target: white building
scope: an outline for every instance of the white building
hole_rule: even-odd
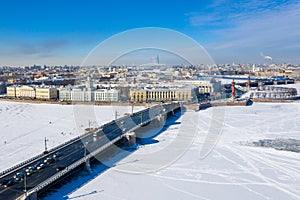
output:
[[[116,102],[120,100],[120,91],[118,90],[113,89],[109,90],[105,89],[102,89],[94,91],[94,101],[99,102]]]
[[[72,101],[71,98],[72,100],[71,95],[71,88],[61,88],[58,90],[59,96],[59,100],[62,101]]]
[[[220,82],[217,82],[213,79],[209,80],[176,80],[173,82],[177,85],[184,85],[197,86],[199,90],[199,94],[209,94],[217,92],[220,92],[221,84]]]
[[[62,101],[86,102],[92,102],[90,101],[101,102],[116,102],[120,100],[120,92],[119,90],[111,89],[105,89],[95,90],[93,86],[92,80],[88,77],[87,80],[85,87],[80,86],[74,87],[69,86],[64,88],[59,89],[59,100]]]

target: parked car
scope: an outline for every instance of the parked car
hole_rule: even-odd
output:
[[[24,179],[25,173],[24,172],[20,172],[18,173],[13,177],[15,181],[22,181]]]

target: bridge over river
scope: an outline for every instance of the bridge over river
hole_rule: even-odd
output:
[[[150,122],[180,109],[179,103],[167,103],[154,106],[112,121],[88,132],[65,143],[52,149],[48,153],[38,155],[30,159],[12,167],[0,173],[0,180],[2,185],[0,189],[0,199],[6,200],[13,199],[36,199],[40,191],[59,181],[64,177],[75,169],[84,164],[91,158],[107,149],[109,147],[123,138],[127,134],[141,127],[146,125]],[[14,176],[18,173],[24,173],[29,167],[33,167],[32,174],[30,171],[30,176],[25,175],[18,180],[14,180]],[[40,163],[44,163],[45,167],[41,169],[37,169]],[[45,162],[46,158],[52,158],[55,157],[51,162],[51,159]],[[11,180],[11,184],[7,182]]]

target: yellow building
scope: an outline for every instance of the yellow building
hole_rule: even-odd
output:
[[[57,93],[57,89],[56,88],[48,87],[39,87],[41,88],[36,88],[36,99],[41,99],[46,100],[57,99],[58,97]]]
[[[16,87],[14,86],[9,86],[5,89],[7,89],[7,97],[11,98],[15,98],[16,96]]]
[[[190,88],[189,87],[185,88],[162,88],[142,89],[134,89],[130,90],[130,101],[133,102],[158,102],[165,101],[163,102],[170,101],[181,101],[190,102],[196,99],[196,95],[194,93],[194,88]]]
[[[29,98],[34,99],[36,95],[35,88],[30,86],[24,85],[23,85],[19,87],[16,87],[16,97],[19,98]]]
[[[145,102],[147,101],[146,94],[146,90],[142,89],[138,90],[130,90],[130,101],[133,102]]]
[[[57,89],[53,87],[37,87],[37,88],[33,86],[21,85],[23,86],[11,86],[7,87],[7,97],[14,98],[20,98],[41,99],[48,100],[53,99],[57,99],[58,97],[57,93]]]

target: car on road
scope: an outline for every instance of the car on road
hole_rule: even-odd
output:
[[[9,187],[13,185],[15,183],[13,178],[9,179],[5,184],[4,182],[3,187]]]
[[[48,164],[51,164],[55,162],[55,160],[51,157],[49,157],[45,159],[44,162],[44,163]]]
[[[58,158],[62,156],[62,153],[58,151],[57,153],[56,151],[55,155],[54,153],[52,157],[54,158]]]
[[[26,172],[32,170],[34,170],[33,166],[28,167],[25,171]]]
[[[40,161],[36,163],[32,166],[34,170],[37,170],[38,166],[41,166],[39,165],[43,163]]]
[[[34,171],[33,167],[30,167],[25,170],[27,176],[31,176],[34,172]]]
[[[43,163],[41,163],[37,168],[37,170],[41,170],[45,168],[47,166]]]
[[[60,171],[64,170],[66,167],[64,166],[58,166],[56,169],[57,172]]]
[[[4,179],[0,181],[0,186],[3,186],[3,188],[5,184],[6,186],[6,183],[10,180],[8,179]]]
[[[24,179],[25,173],[24,172],[20,172],[15,175],[13,176],[15,177],[13,177],[15,181],[22,181]]]

